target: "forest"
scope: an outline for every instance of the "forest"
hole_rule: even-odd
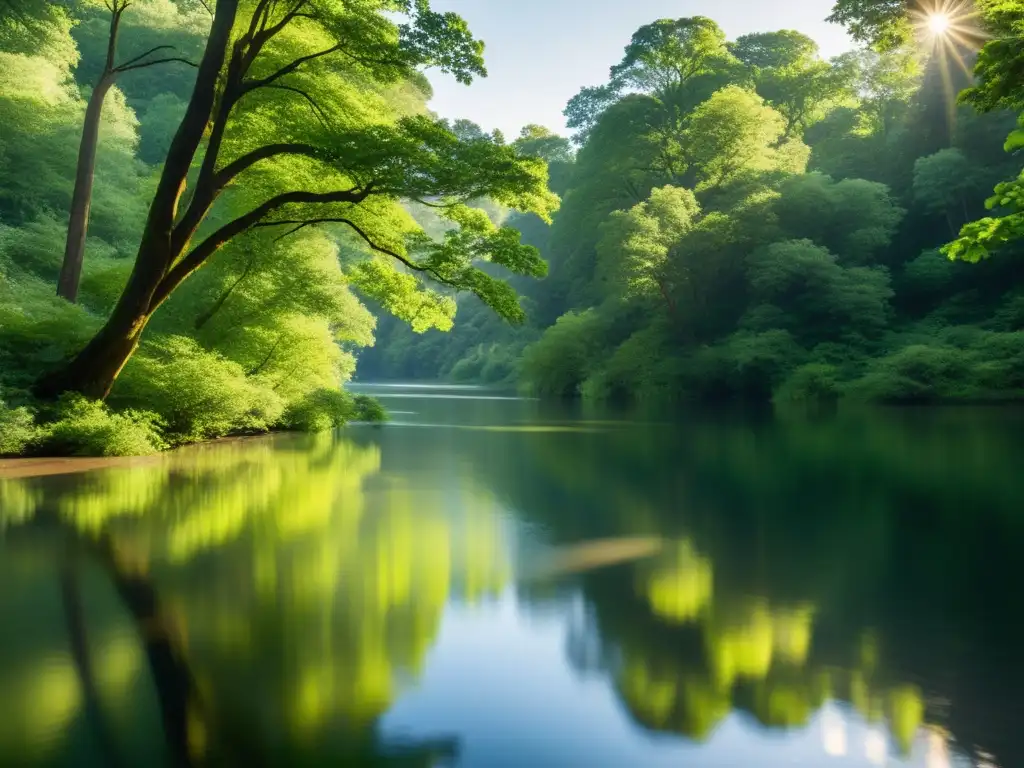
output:
[[[885,404],[1019,399],[1024,381],[1024,284],[1019,237],[1021,63],[1010,41],[1021,32],[1021,3],[979,3],[990,37],[978,53],[982,26],[975,16],[950,34],[929,29],[926,18],[901,30],[903,3],[838,3],[833,16],[869,46],[823,61],[813,40],[792,30],[746,35],[730,41],[711,19],[660,20],[637,30],[605,83],[583,89],[565,107],[573,141],[535,132],[536,150],[550,162],[551,187],[563,200],[551,226],[526,213],[509,217],[550,264],[546,281],[516,281],[529,309],[527,323],[513,329],[470,297],[460,300],[458,320],[451,333],[413,333],[403,324],[383,319],[376,346],[362,354],[359,373],[370,378],[424,378],[519,386],[536,395],[626,401],[822,403],[840,398]]]
[[[938,31],[897,0],[838,0],[830,20],[845,26],[861,48],[826,61],[811,38],[787,29],[731,39],[708,17],[662,19],[623,33],[624,54],[603,83],[583,88],[565,107],[569,137],[529,124],[516,139],[431,113],[428,71],[443,71],[466,85],[487,74],[483,45],[456,13],[433,11],[428,0],[0,0],[0,455],[137,455],[210,438],[285,429],[317,432],[386,415],[378,403],[343,390],[351,377],[441,379],[514,386],[537,395],[609,401],[834,402],[840,397],[882,403],[1010,400],[1024,392],[1024,274],[1019,266],[1024,230],[1024,181],[1020,168],[1024,12],[1018,0],[978,0],[976,11]]]

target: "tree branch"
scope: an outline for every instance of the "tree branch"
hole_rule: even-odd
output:
[[[195,68],[199,68],[197,64],[189,60],[179,57],[170,57],[159,59],[128,66],[122,65],[113,71],[120,72],[126,72],[132,70],[139,69],[159,64],[171,62],[180,62]]]
[[[450,281],[439,275],[433,268],[418,263],[401,254],[374,242],[368,234],[351,220],[343,217],[324,217],[306,220],[279,220],[257,223],[256,227],[265,227],[283,225],[297,225],[283,235],[275,239],[275,242],[294,233],[307,226],[325,223],[338,223],[347,225],[373,250],[393,258],[412,270],[429,274],[437,281],[445,284],[452,285]]]
[[[174,49],[174,46],[168,45],[160,45],[148,50],[143,53],[124,62],[120,65],[113,68],[115,71],[120,69],[125,66],[133,64],[154,53],[160,50]]]
[[[257,80],[248,81],[243,84],[243,94],[248,93],[261,87],[265,87],[282,77],[298,69],[298,67],[307,62],[330,54],[340,50],[340,45],[335,45],[328,49],[301,57],[282,67],[272,74],[264,78]]]
[[[401,66],[407,63],[397,59],[387,59],[387,60],[367,58],[358,56],[350,52],[339,44],[336,49],[341,53],[357,63],[367,67],[370,64],[375,64],[383,66]]]
[[[280,194],[222,226],[206,238],[167,272],[154,292],[150,305],[150,312],[155,311],[174,289],[228,241],[252,227],[267,215],[284,206],[293,204],[360,203],[372,193],[375,186],[372,182],[364,187],[323,193],[303,191],[294,191]]]
[[[242,273],[217,299],[212,306],[198,316],[194,324],[195,329],[198,331],[202,329],[224,305],[233,292],[250,273],[257,260],[254,254],[251,255],[245,268]]]
[[[279,334],[269,352],[259,365],[258,365],[246,374],[249,376],[254,376],[261,372],[267,365],[280,345],[283,338],[283,334]]]
[[[255,38],[256,34],[260,31],[261,25],[265,25],[267,16],[271,0],[259,0],[253,11],[247,35],[251,39]]]
[[[320,120],[321,124],[327,127],[328,123],[327,117],[324,111],[308,93],[296,87],[280,84],[270,84],[265,87],[273,89],[283,90],[295,93],[303,97],[311,106],[316,117]]]
[[[433,209],[442,209],[440,210],[451,208],[453,204],[448,204],[429,202],[421,198],[414,197],[409,199],[413,200],[412,201]]]
[[[263,160],[286,154],[301,155],[314,158],[320,158],[324,151],[312,145],[296,143],[276,143],[262,146],[238,158],[227,165],[214,175],[214,185],[216,189],[222,189],[237,176],[257,163]]]
[[[248,34],[250,41],[246,54],[244,72],[248,70],[266,43],[284,29],[284,27],[296,18],[303,7],[308,4],[309,0],[299,0],[293,8],[283,16],[279,22],[270,28],[265,27],[269,17],[271,4],[276,4],[276,0],[261,0],[255,13]],[[262,13],[263,19],[257,23],[257,19]]]

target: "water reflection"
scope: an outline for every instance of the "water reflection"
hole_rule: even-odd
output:
[[[1024,758],[1013,724],[1021,681],[1013,614],[1022,581],[1013,564],[1024,535],[1021,431],[1015,415],[892,414],[815,423],[691,418],[683,424],[633,423],[613,415],[554,412],[534,402],[410,397],[416,429],[398,425],[313,438],[289,436],[206,446],[139,466],[0,483],[0,621],[5,629],[0,648],[0,765],[120,764],[372,765],[669,765],[690,754],[703,765],[980,765],[1013,766]]]

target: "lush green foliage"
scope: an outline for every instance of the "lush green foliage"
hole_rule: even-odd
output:
[[[961,60],[961,49],[981,48],[976,57],[974,81],[959,94],[960,101],[973,106],[982,112],[1024,109],[1024,5],[1017,0],[977,0],[969,5],[949,7],[948,12],[954,25],[948,40],[942,39],[933,42],[940,55]],[[856,39],[867,42],[884,51],[905,44],[914,37],[915,31],[926,27],[927,9],[903,0],[837,0],[830,20],[846,25]],[[950,257],[975,262],[988,257],[992,250],[1024,237],[1024,213],[1021,202],[1022,176],[997,185],[993,196],[986,200],[985,206],[1000,213],[964,225],[957,239],[943,249]],[[1004,148],[1009,152],[1024,146],[1024,128],[1012,131]],[[967,169],[967,180],[975,175]],[[954,162],[947,158],[944,165],[949,166]],[[947,195],[957,195],[952,189]]]
[[[708,18],[656,22],[638,30],[606,84],[584,89],[565,108],[579,148],[564,177],[563,205],[547,232],[529,233],[550,263],[550,277],[527,292],[533,310],[532,327],[513,335],[475,336],[460,360],[439,366],[415,344],[402,344],[405,369],[388,368],[386,355],[373,355],[373,373],[482,381],[483,359],[505,360],[523,348],[518,383],[537,394],[605,399],[691,399],[829,403],[844,395],[883,402],[926,402],[1020,397],[1013,346],[1022,322],[1020,247],[1011,244],[1021,226],[1017,182],[1002,184],[988,204],[1000,217],[973,221],[984,210],[986,190],[1012,168],[1021,133],[1012,113],[955,105],[950,87],[969,84],[948,75],[953,63],[893,44],[821,61],[813,41],[793,31],[747,35],[731,43]],[[900,4],[876,3],[856,33],[863,35]],[[952,262],[947,255],[976,262],[996,244],[1007,244],[1006,256],[973,266]],[[848,23],[870,3],[840,3],[836,19]]]
[[[547,157],[569,161],[564,141],[533,125],[511,144],[467,121],[437,121],[425,108],[431,91],[421,69],[436,66],[464,82],[485,74],[481,46],[456,14],[432,12],[427,2],[320,4],[308,9],[261,5],[271,16],[251,18],[258,4],[241,4],[232,34],[248,55],[243,90],[220,95],[237,101],[228,119],[215,115],[195,156],[177,217],[183,245],[141,324],[147,330],[116,378],[105,405],[70,399],[61,409],[35,403],[29,395],[42,375],[56,370],[112,327],[137,285],[138,265],[153,261],[145,239],[174,159],[167,154],[206,76],[176,59],[200,62],[213,50],[218,22],[201,3],[141,0],[123,9],[115,60],[126,65],[104,100],[85,259],[77,305],[54,298],[86,104],[107,57],[110,11],[98,3],[75,3],[58,10],[33,0],[16,0],[0,27],[0,265],[0,382],[6,394],[4,452],[145,453],[169,444],[284,427],[320,430],[352,419],[380,420],[382,408],[339,389],[354,374],[356,350],[373,344],[377,324],[396,318],[417,333],[451,329],[458,295],[465,292],[498,322],[521,323],[526,315],[508,275],[543,276],[546,264],[505,220],[510,210],[542,227],[559,201],[547,188]],[[210,87],[231,89],[233,63],[226,62]],[[217,165],[216,186],[204,202],[206,173]],[[149,67],[155,47],[177,61]],[[512,363],[489,376],[512,377]],[[294,193],[314,203],[282,201]]]

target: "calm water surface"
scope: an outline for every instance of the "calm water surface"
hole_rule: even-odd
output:
[[[1024,414],[1005,410],[893,411],[810,418],[695,414],[669,421],[567,409],[477,389],[366,385],[394,414],[388,426],[354,426],[336,436],[282,436],[198,447],[154,460],[75,474],[0,480],[0,766],[149,766],[169,763],[258,766],[459,766],[463,768],[797,766],[1024,766],[1022,567],[1024,544]]]

